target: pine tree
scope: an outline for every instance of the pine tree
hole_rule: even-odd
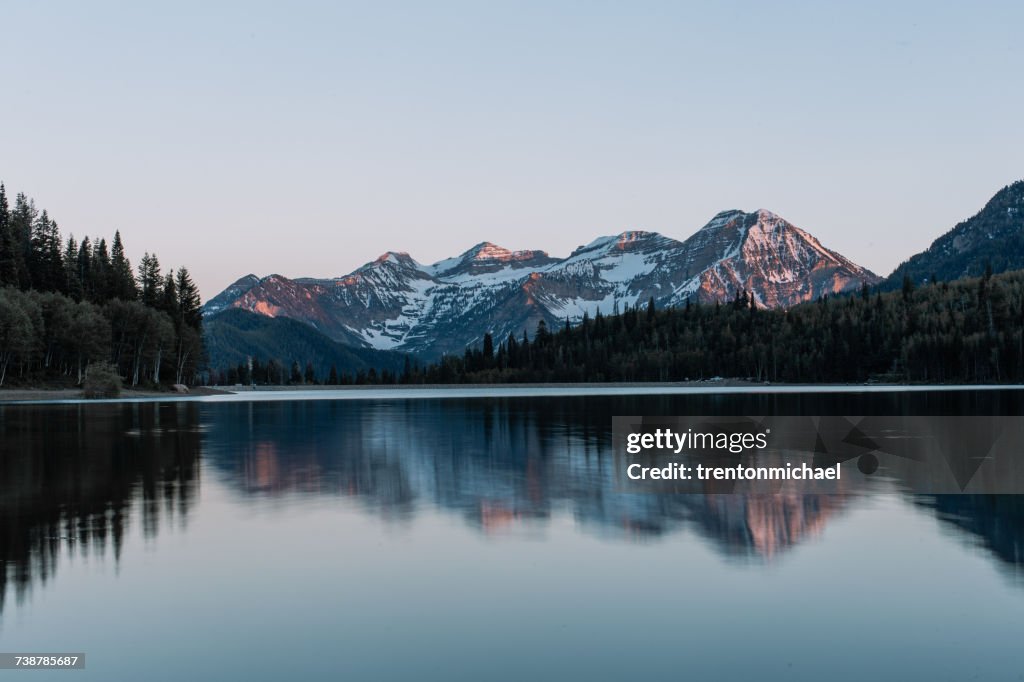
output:
[[[78,257],[79,247],[73,235],[70,235],[66,244],[63,259],[63,266],[65,281],[65,290],[68,296],[77,301],[81,301],[84,295],[84,288],[78,270]]]
[[[137,299],[138,293],[130,262],[126,256],[120,232],[116,231],[114,237],[111,252],[111,270],[110,293],[111,297],[127,301]]]
[[[83,290],[83,297],[90,300],[95,300],[91,289],[92,283],[91,271],[92,255],[92,249],[89,237],[85,236],[79,246],[76,266],[77,268],[76,273]]]
[[[16,362],[19,378],[33,381],[40,378],[81,377],[89,363],[111,357],[134,386],[144,380],[160,382],[162,366],[173,364],[179,384],[194,378],[204,359],[201,332],[201,312],[198,291],[185,269],[162,280],[155,256],[149,258],[145,270],[152,305],[148,307],[135,300],[135,283],[119,232],[114,236],[112,257],[104,239],[62,240],[57,222],[23,193],[18,193],[13,210],[9,207],[6,186],[0,183],[0,304],[8,304],[0,318],[0,327],[15,321],[13,332],[0,335],[0,363],[4,368]],[[157,309],[161,303],[169,314]]]
[[[174,336],[174,358],[176,383],[185,383],[196,374],[204,353],[200,328],[192,318],[198,313],[199,307],[198,294],[185,269],[181,267],[176,274],[172,268],[163,278],[158,297],[160,310],[167,314],[173,324]],[[150,281],[159,277],[159,267],[154,257],[147,254],[140,263],[140,278],[143,282],[143,295],[152,285]],[[246,364],[245,377],[253,374]]]
[[[327,382],[330,385],[337,385],[340,383],[337,369],[336,365],[332,363],[330,368],[329,375]]]
[[[493,360],[494,351],[492,335],[489,332],[484,334],[483,343],[483,357],[488,367]]]
[[[65,283],[63,260],[61,249],[61,240],[58,227],[55,221],[51,220],[47,211],[43,210],[37,217],[32,227],[30,270],[32,274],[32,287],[42,291],[63,291]]]
[[[18,273],[17,260],[18,250],[13,228],[5,186],[0,182],[0,286],[18,286]]]
[[[110,294],[111,264],[107,245],[104,238],[100,238],[93,248],[91,261],[89,267],[89,273],[90,281],[86,288],[90,292],[93,302],[104,303],[112,298]]]
[[[17,272],[18,286],[23,289],[28,289],[32,287],[32,275],[29,266],[32,256],[32,231],[38,214],[34,202],[27,198],[24,193],[20,193],[16,196],[14,209],[10,212],[10,226],[16,252],[15,257],[15,268]]]
[[[539,347],[546,346],[551,337],[545,320],[541,319],[538,323],[535,334],[534,341],[534,346]]]
[[[202,325],[202,303],[198,288],[193,281],[188,271],[184,266],[177,270],[176,285],[178,300],[178,312],[181,322],[197,331],[201,331]]]
[[[159,309],[168,314],[174,322],[176,329],[180,329],[180,319],[178,295],[173,270],[170,270],[163,279],[163,283],[160,291],[159,302]]]
[[[155,254],[146,252],[140,262],[138,268],[138,285],[140,293],[140,299],[143,304],[154,308],[160,306],[161,287],[162,281],[159,262]]]

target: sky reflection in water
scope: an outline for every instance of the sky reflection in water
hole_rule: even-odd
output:
[[[131,679],[330,677],[337,670],[356,679],[450,678],[457,667],[467,678],[618,679],[639,674],[655,678],[782,679],[965,679],[977,674],[1012,680],[1024,672],[1013,642],[1024,626],[1024,506],[1017,496],[911,497],[887,482],[831,495],[652,495],[617,491],[608,440],[612,414],[866,413],[866,406],[887,413],[1021,413],[1018,392],[897,396],[676,396],[332,402],[188,403],[1,407],[0,557],[5,565],[0,649],[86,651],[88,679]]]

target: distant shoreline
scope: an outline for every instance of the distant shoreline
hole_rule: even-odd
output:
[[[243,401],[249,396],[258,400],[273,400],[272,394],[282,394],[280,399],[287,399],[292,394],[336,393],[355,400],[359,394],[380,394],[393,393],[421,393],[419,397],[442,398],[449,393],[453,397],[474,397],[465,395],[490,391],[512,395],[493,397],[513,397],[520,393],[527,398],[531,392],[549,390],[564,395],[587,395],[573,391],[586,391],[596,395],[615,395],[630,389],[640,389],[637,394],[655,394],[661,391],[671,394],[691,389],[699,394],[760,392],[773,393],[827,393],[831,392],[854,393],[918,392],[923,391],[1024,390],[1024,384],[905,384],[883,383],[859,384],[797,384],[756,382],[734,379],[674,382],[606,382],[477,384],[427,384],[347,385],[194,387],[184,394],[167,391],[125,389],[118,398],[93,400],[83,399],[81,389],[13,388],[0,390],[0,405],[63,403],[126,403],[164,399],[177,402],[222,397],[229,400],[233,397]],[[309,396],[314,400],[327,398]]]
[[[82,388],[2,388],[0,392],[0,404],[10,403],[64,400],[84,400]],[[137,389],[123,389],[120,397],[111,400],[127,400],[147,398],[173,398],[177,399],[193,397],[197,398],[213,395],[228,395],[236,391],[212,387],[201,386],[191,388],[187,394],[181,394],[171,391],[164,391]]]

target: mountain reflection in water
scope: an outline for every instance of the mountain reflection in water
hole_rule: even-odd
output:
[[[1009,414],[1020,409],[1019,394],[990,396],[926,394],[860,397],[738,396],[427,400],[20,406],[0,406],[0,600],[11,591],[20,600],[34,583],[44,584],[59,572],[60,555],[87,555],[117,562],[128,524],[140,524],[144,537],[153,537],[167,523],[185,524],[200,495],[200,469],[244,504],[352,497],[366,512],[400,524],[428,507],[456,514],[482,533],[496,535],[519,529],[541,528],[555,516],[570,516],[580,530],[618,541],[669,541],[685,532],[703,538],[729,560],[760,564],[820,535],[832,520],[874,493],[873,486],[855,487],[847,481],[826,492],[807,493],[794,485],[775,495],[626,493],[616,488],[610,433],[613,414],[666,414],[865,413],[865,407],[907,413],[962,413],[965,409]],[[953,534],[986,548],[1011,575],[1019,576],[1024,559],[1024,507],[1019,496],[923,496],[909,498],[917,508],[931,510]]]

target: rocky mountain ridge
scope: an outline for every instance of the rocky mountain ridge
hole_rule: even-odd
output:
[[[684,305],[688,301],[708,303],[729,300],[745,290],[759,307],[787,307],[825,295],[847,292],[880,281],[876,275],[822,245],[816,238],[771,212],[762,209],[752,213],[727,211],[721,213],[683,242],[653,232],[633,231],[599,238],[560,259],[538,250],[512,251],[485,241],[455,257],[425,266],[404,252],[389,252],[343,277],[325,279],[245,276],[207,303],[203,311],[209,318],[233,307],[272,317],[282,316],[305,322],[336,341],[359,347],[409,352],[428,357],[460,352],[488,332],[498,338],[533,330],[542,319],[550,326],[579,321],[584,314],[608,314],[626,306],[643,305],[652,297],[658,306]]]

